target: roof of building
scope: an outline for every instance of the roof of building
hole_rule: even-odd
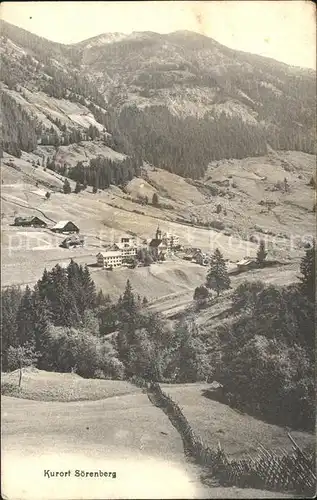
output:
[[[40,222],[44,222],[43,220],[36,216],[20,216],[15,218],[16,221],[21,221],[30,222],[34,220],[35,219],[42,221]]]
[[[64,221],[59,221],[55,226],[54,225],[52,229],[61,229],[65,227],[68,223],[70,223],[77,227],[72,221],[68,220]]]
[[[72,235],[67,237],[62,241],[64,242],[80,241],[84,241],[84,237],[82,236],[80,236],[76,234],[77,235]]]
[[[121,252],[119,251],[112,250],[108,250],[108,251],[99,252],[97,255],[97,257],[99,256],[106,257],[110,257],[121,256]]]
[[[246,265],[253,263],[255,261],[252,259],[242,259],[241,261],[237,262],[238,267],[239,266]]]

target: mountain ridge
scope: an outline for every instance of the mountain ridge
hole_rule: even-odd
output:
[[[227,158],[239,158],[266,154],[269,148],[280,150],[295,150],[316,153],[315,132],[316,73],[312,70],[298,68],[261,56],[233,50],[200,33],[181,30],[166,34],[151,32],[136,32],[129,34],[111,33],[99,35],[75,44],[61,44],[49,41],[2,21],[1,25],[2,93],[6,106],[3,120],[6,142],[2,147],[6,150],[10,141],[16,143],[8,152],[25,148],[25,141],[19,141],[26,129],[33,130],[32,145],[36,148],[34,136],[43,145],[43,136],[54,134],[53,145],[67,145],[72,134],[72,141],[86,139],[88,127],[95,127],[101,133],[107,147],[112,147],[119,153],[135,157],[140,164],[145,161],[178,174],[194,178],[201,177],[211,161]],[[12,117],[26,116],[31,114],[33,120],[23,119],[18,133],[12,131]],[[75,137],[77,128],[82,132]]]

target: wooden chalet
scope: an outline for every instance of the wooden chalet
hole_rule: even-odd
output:
[[[58,233],[79,233],[79,228],[71,221],[59,221],[55,226],[51,228],[52,231]]]
[[[14,223],[15,226],[32,227],[39,227],[43,228],[47,227],[47,223],[41,219],[36,216],[29,216],[27,217],[16,217]]]
[[[72,234],[74,235],[69,236],[63,240],[63,241],[60,246],[61,247],[65,248],[81,246],[83,247],[84,245],[84,237],[77,234]]]

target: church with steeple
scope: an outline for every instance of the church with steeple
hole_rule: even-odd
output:
[[[167,233],[163,233],[158,225],[154,238],[150,241],[149,246],[152,252],[158,260],[165,260],[166,254],[175,247],[179,245],[179,240],[178,236]]]

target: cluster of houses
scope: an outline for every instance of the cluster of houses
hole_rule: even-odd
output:
[[[120,238],[120,240],[97,254],[97,266],[106,269],[112,269],[127,266],[135,267],[137,256],[139,250],[147,250],[154,259],[158,261],[163,261],[173,252],[178,251],[178,256],[184,259],[203,266],[209,266],[211,257],[198,248],[182,249],[180,245],[178,236],[170,233],[163,233],[158,226],[154,238],[140,244],[134,236],[125,236]],[[54,226],[49,228],[53,232],[68,235],[62,242],[60,246],[67,248],[74,246],[84,246],[84,238],[79,235],[80,230],[71,220],[58,221]],[[48,223],[36,216],[28,217],[15,217],[14,226],[44,228],[48,228]],[[247,257],[235,264],[236,272],[241,272],[256,268],[257,266],[255,259]]]
[[[56,233],[65,234],[69,235],[62,241],[61,246],[67,248],[71,246],[75,246],[84,245],[84,238],[79,235],[79,229],[74,222],[67,220],[57,222],[54,226],[49,228],[52,232]],[[26,227],[43,228],[48,228],[48,224],[43,220],[36,216],[30,216],[26,217],[16,217],[14,221],[14,226]]]
[[[209,266],[211,261],[211,255],[205,253],[199,248],[194,249],[190,248],[185,250],[178,256],[181,257],[185,260],[190,261],[199,265],[204,266]],[[254,269],[258,267],[256,259],[249,257],[245,257],[245,258],[235,263],[229,263],[228,258],[227,261],[229,268],[229,272],[233,274],[243,272]]]
[[[158,227],[154,238],[140,245],[137,241],[135,237],[127,236],[121,238],[120,240],[103,251],[97,254],[97,266],[107,269],[111,269],[120,267],[133,263],[136,259],[138,251],[142,249],[147,249],[156,260],[164,260],[168,254],[179,246],[179,237],[169,233],[163,233]]]

